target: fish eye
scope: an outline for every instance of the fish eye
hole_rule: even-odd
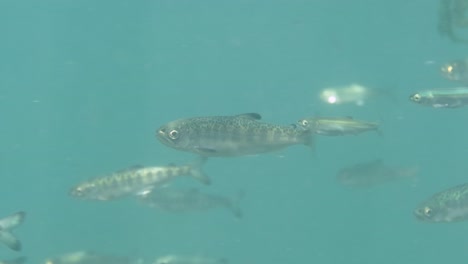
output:
[[[412,95],[410,99],[416,102],[419,102],[421,99],[421,95],[419,94],[416,94]]]
[[[176,130],[171,130],[168,135],[169,135],[170,138],[174,140],[178,138],[179,136],[179,132]]]
[[[310,123],[306,120],[301,120],[300,123],[304,126],[306,126]]]
[[[430,217],[432,213],[432,209],[429,207],[424,207],[423,210],[425,216]]]

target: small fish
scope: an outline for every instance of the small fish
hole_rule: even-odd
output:
[[[463,184],[435,194],[422,203],[414,210],[414,214],[417,219],[426,222],[449,222],[468,221],[468,184]]]
[[[276,125],[259,121],[261,118],[261,115],[254,113],[231,116],[196,117],[173,121],[159,128],[156,135],[157,139],[165,145],[178,150],[192,152],[205,157],[219,157],[251,155],[279,150],[295,144],[302,144],[313,147],[313,133],[306,129],[296,126],[286,126]]]
[[[70,196],[90,200],[99,200],[106,201],[133,195],[141,195],[151,191],[155,187],[160,186],[177,177],[184,176],[190,176],[205,184],[210,184],[210,180],[200,169],[203,160],[197,163],[181,166],[168,166],[146,167],[138,166],[123,170],[101,177],[86,181],[72,188],[70,192]]]
[[[0,264],[24,264],[26,262],[26,258],[24,257],[19,257],[14,259],[8,260],[0,260]]]
[[[466,84],[468,84],[468,58],[466,58],[466,59],[453,61],[445,64],[441,67],[441,72],[442,76],[449,80],[453,81],[457,81]]]
[[[95,252],[89,251],[77,251],[75,252],[67,253],[59,256],[46,259],[45,264],[142,264],[142,259],[132,259],[127,257],[115,256],[99,254]]]
[[[238,199],[232,199],[223,196],[211,194],[205,194],[194,188],[186,190],[180,189],[158,188],[144,195],[140,196],[142,202],[146,205],[150,207],[170,212],[177,212],[200,211],[207,210],[219,207],[223,207],[231,211],[235,217],[240,218],[242,217],[242,212],[238,205]]]
[[[171,255],[167,255],[156,259],[156,261],[152,263],[155,264],[228,264],[229,262],[227,259],[223,258],[214,258],[195,256],[187,256]]]
[[[457,88],[437,89],[422,91],[411,95],[410,98],[411,101],[422,105],[429,106],[436,108],[456,108],[464,106],[468,103],[468,87],[459,87]]]
[[[375,131],[380,134],[379,128],[379,124],[374,122],[368,122],[364,121],[356,120],[350,117],[346,117],[342,118],[338,117],[312,117],[310,118],[306,118],[298,121],[299,125],[309,129],[315,133],[321,135],[329,136],[333,136],[356,135],[368,131]]]
[[[24,220],[26,213],[21,211],[14,214],[1,219],[0,220],[0,241],[7,245],[10,249],[17,251],[21,251],[21,242],[9,231],[20,225]]]
[[[420,168],[413,166],[414,167],[400,168],[396,169],[385,166],[384,162],[380,159],[376,159],[368,162],[358,164],[340,169],[337,175],[337,179],[340,184],[351,187],[370,187],[381,184],[401,178],[410,178],[416,176]]]

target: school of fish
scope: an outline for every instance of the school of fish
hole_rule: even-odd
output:
[[[161,145],[176,151],[195,154],[194,160],[184,165],[166,164],[157,164],[146,166],[137,165],[103,174],[96,172],[100,176],[86,177],[68,189],[68,195],[76,200],[99,201],[104,203],[117,200],[130,199],[147,208],[171,214],[186,214],[211,210],[223,209],[240,221],[244,215],[240,205],[245,196],[241,190],[238,195],[229,196],[219,193],[206,192],[198,187],[212,188],[211,178],[205,174],[202,168],[208,159],[219,158],[229,158],[263,154],[279,151],[298,145],[302,145],[314,150],[317,137],[333,137],[356,136],[373,131],[379,136],[383,136],[380,122],[357,119],[351,116],[308,115],[301,118],[291,118],[291,124],[280,124],[264,121],[259,113],[237,113],[232,115],[190,116],[169,120],[155,129],[155,136]],[[412,164],[390,166],[383,159],[372,159],[338,167],[334,180],[339,184],[347,188],[364,189],[404,180],[416,180],[419,174],[419,166]],[[456,186],[445,186],[438,190],[433,190],[409,212],[418,222],[439,223],[468,222],[468,183],[462,183]],[[456,87],[422,89],[409,94],[409,102],[419,105],[437,109],[455,109],[468,105],[468,57],[451,60],[440,66],[440,75],[448,81],[456,83]],[[229,260],[224,257],[212,257],[204,255],[190,255],[170,254],[157,257],[148,261],[137,257],[118,256],[86,250],[79,250],[46,258],[42,264],[228,264]],[[352,84],[323,88],[318,97],[326,104],[335,105],[348,104],[360,107],[378,97],[394,97],[390,93],[369,88],[361,84]],[[467,39],[460,37],[455,31],[460,28],[468,27],[468,19],[453,10],[468,10],[468,0],[441,0],[438,29],[441,34],[459,43],[468,43]],[[12,251],[21,251],[22,243],[12,231],[23,223],[26,214],[23,210],[0,218],[0,242]],[[21,256],[7,260],[0,260],[0,264],[25,264],[28,258]],[[174,181],[182,181],[186,184],[197,184],[197,187],[180,188],[172,187]]]

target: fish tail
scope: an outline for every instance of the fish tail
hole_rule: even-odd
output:
[[[14,228],[20,225],[23,221],[26,213],[21,211],[14,214],[6,217],[2,219],[0,219],[0,241],[7,245],[10,249],[17,251],[21,251],[21,244],[20,242],[9,230]]]
[[[15,251],[20,251],[21,249],[21,242],[11,233],[7,231],[0,231],[0,241],[2,242],[11,249]]]
[[[201,157],[194,162],[190,164],[190,173],[189,171],[190,176],[201,182],[206,185],[210,185],[211,183],[211,179],[204,173],[202,169],[202,165],[204,164],[207,159],[206,157]]]

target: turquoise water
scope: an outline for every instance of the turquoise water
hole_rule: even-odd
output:
[[[30,263],[39,263],[47,257],[83,249],[118,255],[140,257],[150,260],[166,254],[203,255],[228,258],[231,263],[433,263],[464,262],[468,251],[468,223],[429,224],[416,221],[411,212],[421,200],[442,189],[466,182],[466,109],[432,109],[413,104],[407,99],[410,94],[420,89],[457,86],[438,75],[438,66],[445,61],[466,57],[467,46],[451,42],[437,33],[438,1],[294,1],[193,1],[183,0],[149,1],[4,1],[0,2],[0,111],[2,117],[0,159],[2,183],[0,210],[3,216],[21,210],[28,212],[25,223],[14,232],[23,242],[20,254],[1,247],[1,258],[26,255]],[[211,187],[203,187],[194,181],[190,183],[204,190],[231,196],[240,190],[246,193],[240,204],[245,216],[239,221],[223,210],[191,214],[172,214],[151,210],[129,199],[104,203],[78,200],[68,196],[69,187],[88,178],[137,164],[150,165],[181,164],[193,160],[194,155],[167,148],[156,140],[155,131],[161,125],[177,118],[207,115],[230,115],[258,111],[266,122],[289,124],[307,115],[350,116],[365,120],[380,120],[383,136],[372,133],[347,137],[318,137],[315,153],[302,146],[295,146],[279,152],[257,156],[210,159],[204,169],[214,182]],[[335,180],[339,168],[376,158],[397,165],[420,165],[421,171],[416,180],[400,181],[364,190],[346,189]],[[324,87],[358,83],[392,94],[372,100],[363,105],[328,105],[319,100],[319,93]]]

